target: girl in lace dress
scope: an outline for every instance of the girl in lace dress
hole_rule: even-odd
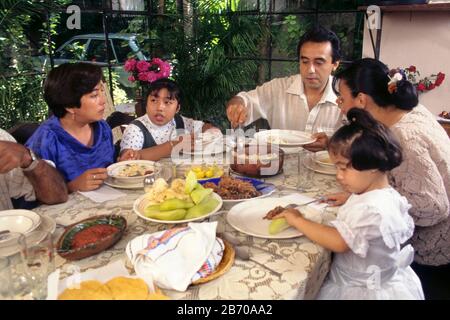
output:
[[[208,123],[181,116],[179,112],[181,108],[182,93],[176,82],[172,80],[163,78],[153,82],[148,90],[146,100],[146,114],[136,119],[128,125],[122,137],[119,161],[140,159],[156,161],[171,156],[173,147],[187,137],[191,138],[190,135],[184,135],[175,140],[176,131],[181,130],[190,134],[208,131],[212,134],[220,134],[220,130]]]
[[[330,271],[318,295],[318,299],[424,299],[420,280],[409,266],[413,260],[414,252],[411,244],[401,248],[402,244],[412,236],[414,229],[413,219],[408,215],[409,204],[407,200],[389,185],[387,172],[400,164],[402,160],[401,148],[388,129],[376,121],[364,110],[355,108],[348,112],[349,124],[342,127],[334,134],[329,143],[330,158],[337,167],[337,179],[344,189],[352,194],[345,204],[339,209],[336,220],[330,222],[331,226],[322,225],[303,218],[299,211],[294,209],[287,209],[273,218],[284,217],[290,225],[296,228],[310,239],[335,253]]]

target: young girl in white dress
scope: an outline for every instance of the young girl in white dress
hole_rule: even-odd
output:
[[[318,299],[424,299],[420,280],[409,266],[413,260],[414,251],[411,245],[401,246],[413,235],[414,223],[408,212],[410,206],[405,197],[389,186],[387,172],[400,164],[402,160],[401,148],[389,129],[375,120],[365,110],[353,108],[348,113],[349,124],[342,127],[334,134],[329,143],[330,158],[337,167],[337,179],[344,189],[352,194],[345,204],[339,209],[336,220],[330,222],[331,226],[322,225],[303,218],[299,211],[289,208],[273,218],[284,217],[290,225],[295,227],[313,241],[334,252],[334,256],[330,271],[318,295]]]
[[[128,125],[124,132],[121,143],[121,149],[119,161],[140,159],[156,161],[171,155],[172,149],[175,145],[181,142],[183,138],[173,139],[176,130],[183,130],[189,134],[203,132],[210,129],[219,130],[210,124],[199,121],[179,115],[179,113],[181,107],[182,93],[176,82],[169,79],[159,79],[151,84],[146,99],[146,114],[138,118]]]

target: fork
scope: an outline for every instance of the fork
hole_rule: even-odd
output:
[[[325,200],[325,197],[323,196],[320,197],[305,203],[301,204],[297,204],[291,203],[293,204],[287,204],[289,205],[283,207],[287,208],[296,208],[305,206],[313,203],[318,202]]]

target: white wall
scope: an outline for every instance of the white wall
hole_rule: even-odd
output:
[[[419,94],[419,101],[428,108],[432,113],[437,114],[444,110],[450,111],[450,11],[443,11],[441,12],[384,12],[383,15],[380,60],[389,66],[389,68],[402,67],[407,67],[411,65],[415,65],[421,74],[421,78],[432,74],[436,74],[440,71],[447,75],[442,85],[431,91]],[[363,57],[374,57],[369,33],[366,26],[364,33],[363,52]],[[373,30],[374,42],[376,38],[376,30]]]

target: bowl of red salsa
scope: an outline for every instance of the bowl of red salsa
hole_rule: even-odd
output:
[[[117,243],[123,235],[127,226],[126,220],[124,217],[115,215],[103,215],[89,218],[68,226],[59,239],[57,245],[57,251],[59,255],[67,260],[79,260],[99,253],[107,249]]]

